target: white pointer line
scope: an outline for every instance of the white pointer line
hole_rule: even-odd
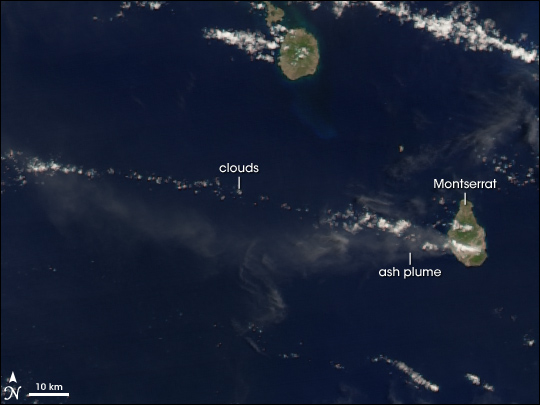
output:
[[[467,205],[467,195],[468,194],[464,193],[464,205]]]
[[[69,397],[69,393],[30,393],[29,392],[28,397],[58,397],[56,396],[63,397]]]
[[[413,265],[412,264],[412,254],[413,253],[409,252],[409,266]]]
[[[240,176],[238,176],[238,189],[239,191],[241,187],[241,183]]]

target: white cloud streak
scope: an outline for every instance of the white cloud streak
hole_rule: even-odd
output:
[[[521,60],[527,63],[539,62],[538,50],[536,47],[530,50],[518,43],[512,43],[495,28],[495,21],[488,19],[479,22],[477,18],[477,10],[468,2],[457,5],[448,16],[439,16],[435,14],[428,14],[426,8],[417,13],[413,12],[408,3],[401,2],[396,5],[392,3],[383,1],[372,1],[367,3],[374,7],[380,12],[396,16],[403,23],[412,22],[415,29],[425,30],[438,39],[449,41],[458,44],[463,44],[467,50],[476,51],[490,51],[497,49],[510,54],[512,58]]]

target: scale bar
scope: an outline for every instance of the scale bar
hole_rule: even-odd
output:
[[[28,397],[69,397],[69,393],[30,393],[29,392]]]

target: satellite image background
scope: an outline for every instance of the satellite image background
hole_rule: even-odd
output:
[[[463,41],[441,38],[378,5],[363,3],[340,8],[341,2],[272,2],[285,11],[281,26],[304,29],[316,38],[320,57],[315,74],[289,81],[278,64],[279,49],[272,50],[274,38],[262,3],[115,3],[2,2],[2,249],[2,401],[10,403],[8,386],[21,386],[19,402],[33,402],[37,383],[60,384],[70,398],[39,398],[40,403],[218,402],[367,403],[538,403],[539,270],[538,243],[538,59],[527,60],[538,48],[538,2],[464,3],[409,3],[410,14],[445,18],[466,6],[481,27],[495,26],[518,53],[496,48],[477,52]],[[478,222],[485,230],[488,259],[480,267],[467,267],[459,262],[445,243],[465,190],[434,190],[433,180],[498,180],[498,189],[466,190]],[[441,269],[442,277],[380,278],[379,269],[409,267],[409,252],[416,268]],[[226,30],[235,38],[260,32],[262,48],[219,40]],[[226,165],[258,165],[259,173],[242,173],[240,191],[237,173],[221,173],[219,167]],[[13,371],[18,383],[8,382]]]

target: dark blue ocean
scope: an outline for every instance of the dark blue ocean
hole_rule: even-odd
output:
[[[2,155],[10,150],[103,171],[113,167],[117,175],[89,180],[82,176],[30,176],[27,186],[6,188],[1,205],[2,387],[14,370],[23,394],[36,389],[35,383],[60,384],[71,396],[62,403],[414,403],[426,401],[438,403],[538,403],[539,346],[524,347],[524,338],[539,339],[538,185],[515,186],[478,159],[489,139],[497,139],[488,155],[509,156],[524,168],[538,164],[537,153],[525,139],[531,115],[538,117],[538,66],[525,64],[497,51],[481,53],[443,42],[366,7],[347,10],[339,20],[328,10],[310,11],[302,5],[285,6],[285,24],[304,26],[318,38],[321,59],[317,75],[294,82],[285,79],[277,65],[252,61],[241,50],[202,38],[203,27],[268,31],[263,16],[241,3],[170,3],[155,12],[134,7],[121,19],[115,19],[118,3],[11,2],[2,5],[1,115]],[[374,232],[357,244],[352,236],[347,254],[332,251],[321,263],[295,253],[333,233],[318,222],[327,210],[361,209],[359,197],[390,202],[397,219],[404,215],[421,229],[433,232],[432,222],[452,220],[456,205],[445,211],[436,201],[440,196],[433,188],[433,178],[499,179],[501,190],[471,191],[476,217],[486,231],[488,259],[480,268],[466,268],[451,255],[418,255],[414,266],[443,269],[443,277],[411,280],[378,278],[379,268],[407,266],[407,245]],[[236,185],[236,175],[218,173],[219,164],[258,164],[260,173],[242,175],[243,195],[220,201],[208,192],[200,195],[124,179],[129,170],[193,180],[218,177],[227,188]],[[480,17],[496,20],[499,30],[512,39],[528,31],[528,40],[538,44],[538,2],[488,3],[480,5]],[[403,372],[371,359],[380,355],[402,361],[441,387],[438,394],[414,387]],[[493,394],[469,383],[463,376],[470,371],[495,387]],[[428,6],[446,15],[451,10],[439,1]],[[280,209],[282,203],[310,209],[299,212]],[[447,191],[446,200],[460,200],[462,193]],[[270,202],[254,206],[260,195],[270,196]],[[2,182],[13,181],[14,173],[3,171]],[[268,312],[277,306],[284,311],[280,318]],[[284,305],[272,298],[277,289]],[[482,138],[477,134],[486,127],[491,130]],[[294,352],[299,358],[281,358]]]

